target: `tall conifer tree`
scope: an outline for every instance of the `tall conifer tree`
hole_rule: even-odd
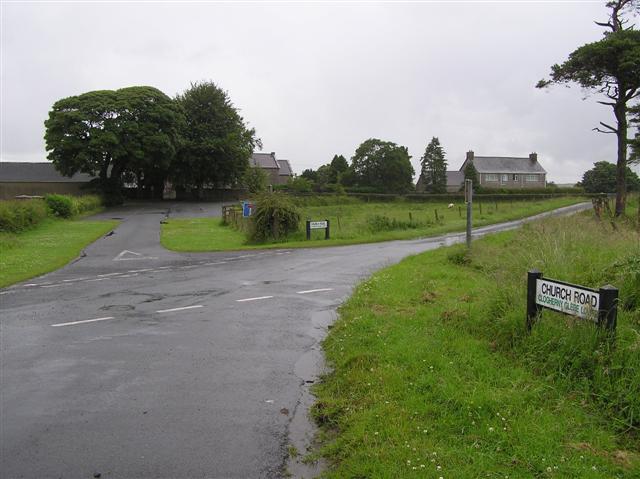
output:
[[[422,176],[426,191],[430,193],[445,193],[447,184],[446,169],[447,171],[447,163],[445,157],[445,153],[437,137],[433,137],[427,146],[424,154],[421,159]]]

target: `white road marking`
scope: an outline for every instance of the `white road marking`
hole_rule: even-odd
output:
[[[168,269],[172,267],[170,266],[164,266],[160,267],[156,268],[156,269],[161,270]]]
[[[155,312],[158,313],[164,313],[178,311],[193,309],[197,308],[201,308],[204,306],[202,305],[192,305],[194,306],[181,307],[163,310],[159,310]]]
[[[93,319],[70,322],[53,324],[50,326],[55,327],[68,326],[73,325],[82,324],[101,321],[107,320],[114,319],[114,317],[101,317],[103,318],[99,318]]]
[[[75,278],[71,279],[63,280],[63,282],[70,282],[83,281],[89,279],[88,277],[84,277],[82,278]]]
[[[332,291],[334,289],[332,288],[319,288],[321,289],[316,289],[301,291],[297,292],[297,294],[307,294],[311,293],[320,292]]]
[[[273,296],[260,296],[262,297],[258,297],[248,298],[236,300],[236,302],[246,302],[273,298]]]
[[[50,288],[55,287],[62,286],[61,282],[60,284],[56,284],[48,285],[40,286],[43,288]]]
[[[225,264],[228,262],[226,261],[221,261],[217,262],[209,262],[203,264],[205,265],[212,265]]]
[[[107,277],[105,278],[100,278],[90,279],[85,282],[90,282],[101,281],[110,279],[112,279]]]
[[[128,250],[124,250],[112,259],[115,261],[134,260],[153,259],[157,259],[157,257],[152,257],[144,256],[140,253]]]
[[[139,275],[136,273],[132,274],[128,274],[120,276],[120,278],[125,278],[137,276]]]
[[[148,269],[131,270],[126,272],[129,273],[134,273],[145,272],[152,271],[152,268],[146,268]]]
[[[122,274],[119,272],[113,272],[115,273],[102,274],[96,275],[99,277],[105,277],[117,275]]]
[[[23,285],[25,287],[34,287],[39,285],[35,283],[31,283]]]

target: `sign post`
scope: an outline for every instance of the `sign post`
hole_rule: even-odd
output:
[[[471,242],[472,238],[471,234],[472,230],[472,212],[473,190],[473,184],[471,179],[465,179],[465,200],[467,208],[466,239],[466,245],[468,250],[472,249],[471,248]]]
[[[306,220],[306,239],[310,241],[311,235],[311,230],[316,229],[325,229],[325,240],[330,240],[330,223],[328,219],[326,219],[322,221],[314,221]]]
[[[527,316],[526,321],[527,329],[530,330],[535,320],[544,308],[549,309],[569,315],[592,321],[611,332],[616,330],[618,289],[610,285],[606,285],[597,290],[556,280],[544,278],[542,272],[531,269],[528,273],[527,294]]]

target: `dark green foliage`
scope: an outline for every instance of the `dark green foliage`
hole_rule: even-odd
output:
[[[249,166],[249,159],[256,146],[261,146],[260,140],[256,138],[255,130],[247,128],[243,119],[233,105],[227,93],[212,82],[193,83],[190,88],[176,98],[185,115],[185,124],[182,132],[183,143],[172,171],[172,177],[177,184],[199,190],[206,185],[214,185],[219,186],[232,185],[241,180],[245,171]]]
[[[19,232],[30,228],[36,225],[45,219],[48,213],[46,204],[43,200],[37,199],[31,200],[22,200],[0,201],[0,231],[5,232]]]
[[[125,88],[115,91],[94,91],[60,100],[54,104],[45,123],[46,130],[45,138],[48,157],[62,174],[68,176],[81,172],[99,177],[97,185],[108,198],[109,203],[121,202],[120,190],[123,176],[128,173],[137,178],[139,186],[150,185],[160,194],[170,163],[174,156],[178,139],[178,126],[181,121],[180,109],[171,99],[155,88],[146,86]]]
[[[300,224],[301,217],[299,209],[295,206],[291,198],[284,193],[279,192],[265,193],[256,197],[256,210],[252,218],[253,226],[252,241],[257,241],[276,240],[285,238],[290,234],[298,231]]]
[[[374,215],[367,218],[367,224],[372,232],[387,231],[400,230],[415,229],[424,227],[426,223],[408,220],[400,220],[396,218],[390,218],[384,215]]]
[[[380,192],[397,193],[409,192],[413,187],[412,182],[414,170],[410,162],[410,156],[406,147],[399,146],[394,143],[375,139],[368,139],[359,146],[352,158],[352,168],[358,186],[371,187]]]
[[[312,190],[313,182],[305,177],[299,176],[294,176],[289,179],[286,186],[289,191],[296,193],[310,193]]]
[[[269,179],[267,174],[262,168],[258,167],[249,167],[244,173],[242,178],[242,182],[245,187],[251,194],[255,194],[263,192],[267,189]]]
[[[63,218],[70,218],[78,213],[77,207],[73,200],[70,196],[55,194],[45,195],[45,201],[53,215]]]
[[[446,175],[447,168],[447,164],[444,151],[437,137],[433,137],[427,146],[424,154],[421,159],[422,177],[426,192],[431,193],[446,193],[447,178]]]
[[[582,186],[587,193],[611,193],[616,191],[616,176],[617,170],[616,165],[605,161],[595,162],[593,168],[584,173],[580,186]],[[626,179],[628,191],[638,191],[640,188],[640,177],[628,167],[626,167]]]
[[[465,180],[469,179],[472,180],[473,188],[474,191],[477,191],[480,186],[479,181],[478,173],[472,161],[468,161],[464,169],[464,176]],[[464,184],[461,188],[462,191],[464,191]]]
[[[340,183],[341,178],[342,174],[348,170],[349,166],[347,161],[343,155],[334,155],[334,156],[329,166],[331,170],[330,179],[330,183],[336,184]]]

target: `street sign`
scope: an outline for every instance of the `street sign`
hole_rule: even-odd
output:
[[[330,239],[330,224],[329,220],[314,221],[306,220],[306,239],[309,240],[311,239],[311,231],[314,229],[325,229],[325,238],[326,240]]]
[[[585,319],[596,320],[598,316],[600,297],[599,293],[592,289],[567,284],[555,281],[543,279],[536,280],[536,304],[551,309],[567,314],[580,317]]]
[[[617,318],[618,289],[610,285],[603,286],[598,290],[543,277],[542,271],[532,270],[528,272],[527,295],[527,328],[530,329],[543,308],[549,309],[595,322],[611,331],[615,331]]]
[[[327,228],[328,222],[328,221],[324,220],[326,221],[310,221],[310,229],[323,229]]]
[[[255,204],[250,203],[246,201],[243,201],[242,204],[243,217],[249,217],[254,213],[255,209]]]

